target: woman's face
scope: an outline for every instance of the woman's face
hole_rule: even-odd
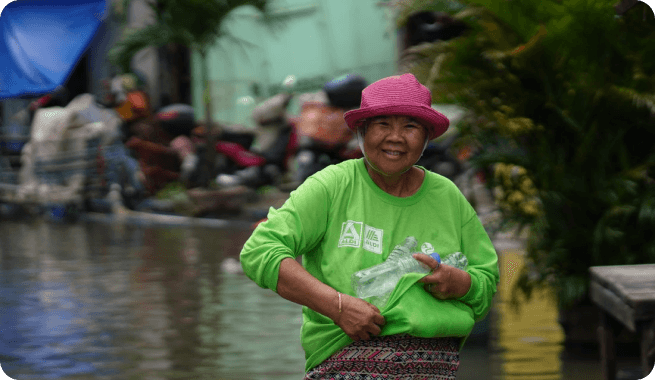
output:
[[[364,136],[363,144],[366,157],[369,162],[378,171],[390,176],[402,174],[414,165],[421,156],[427,137],[427,130],[423,125],[411,117],[391,115],[376,117],[370,120]]]

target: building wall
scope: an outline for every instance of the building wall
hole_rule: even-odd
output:
[[[160,80],[159,57],[158,51],[156,47],[148,47],[138,52],[132,59],[132,68],[145,78],[147,89],[150,96],[151,106],[157,110],[160,106]],[[128,11],[127,28],[141,28],[155,22],[155,16],[152,10],[148,5],[148,0],[132,0]]]
[[[233,39],[224,38],[217,42],[208,53],[207,62],[213,113],[212,117],[218,121],[251,125],[250,112],[257,102],[276,93],[287,76],[294,75],[297,80],[296,90],[300,92],[319,90],[326,81],[347,73],[356,73],[362,75],[370,82],[395,73],[397,51],[394,21],[386,8],[371,0],[273,0],[272,12],[276,23],[267,27],[254,9],[246,7],[235,11],[232,18],[226,23],[228,32],[243,41],[239,43]],[[198,119],[204,119],[204,107],[202,103],[203,88],[201,78],[199,55],[194,55],[192,62],[193,90],[193,103]]]
[[[108,15],[101,25],[90,44],[87,52],[88,60],[88,67],[90,80],[88,92],[100,97],[104,90],[102,86],[102,80],[114,76],[117,71],[108,61],[106,57],[113,44],[120,39],[122,26],[116,16],[113,15],[110,9]]]

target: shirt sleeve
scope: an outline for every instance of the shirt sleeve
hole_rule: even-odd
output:
[[[473,310],[475,322],[485,318],[491,307],[493,297],[497,290],[497,285],[499,281],[498,259],[496,251],[485,229],[476,214],[473,214],[471,218],[462,226],[462,252],[468,259],[468,264],[467,271],[471,277],[471,286],[468,292],[462,297],[459,300],[470,306]]]
[[[281,261],[286,258],[293,258],[311,251],[319,244],[323,237],[327,224],[327,218],[330,200],[329,195],[323,184],[309,177],[298,189],[291,193],[289,199],[278,209],[270,208],[266,221],[258,225],[244,245],[240,255],[241,264],[245,274],[261,287],[277,291],[279,268]]]

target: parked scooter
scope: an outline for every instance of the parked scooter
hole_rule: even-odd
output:
[[[257,127],[251,138],[246,134],[224,133],[220,136],[215,148],[222,160],[218,170],[221,174],[217,175],[216,182],[220,187],[231,187],[243,185],[252,188],[256,188],[266,185],[278,185],[282,176],[288,169],[288,161],[297,149],[297,139],[295,126],[293,122],[288,116],[286,111],[292,97],[291,93],[281,93],[270,98],[253,109],[252,115]]]
[[[326,83],[318,96],[323,98],[303,102],[298,124],[299,148],[296,158],[296,168],[294,179],[297,183],[301,183],[310,176],[328,166],[348,159],[362,157],[355,135],[348,127],[342,115],[349,110],[359,107],[361,98],[361,91],[366,87],[367,83],[363,77],[355,74],[349,74],[334,79]]]
[[[193,185],[199,161],[197,149],[191,137],[191,133],[196,125],[193,108],[189,105],[183,104],[174,104],[162,108],[151,117],[134,124],[132,128],[133,134],[127,141],[125,145],[133,151],[138,158],[140,166],[145,178],[146,187],[152,195],[172,181],[179,181]]]

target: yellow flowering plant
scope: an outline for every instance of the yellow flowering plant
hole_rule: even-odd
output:
[[[584,298],[588,288],[589,266],[631,264],[655,262],[655,170],[655,68],[654,19],[643,20],[644,3],[622,16],[615,15],[614,0],[460,0],[461,7],[451,6],[451,17],[467,24],[469,30],[458,38],[413,46],[409,59],[403,60],[403,67],[431,89],[435,103],[455,103],[470,111],[458,126],[467,144],[477,146],[478,150],[471,160],[475,167],[485,172],[489,189],[496,200],[504,227],[528,227],[527,264],[518,281],[519,290],[528,296],[534,287],[547,283],[555,287],[561,306],[565,307]],[[403,0],[397,4],[401,16],[427,7],[426,1]]]

